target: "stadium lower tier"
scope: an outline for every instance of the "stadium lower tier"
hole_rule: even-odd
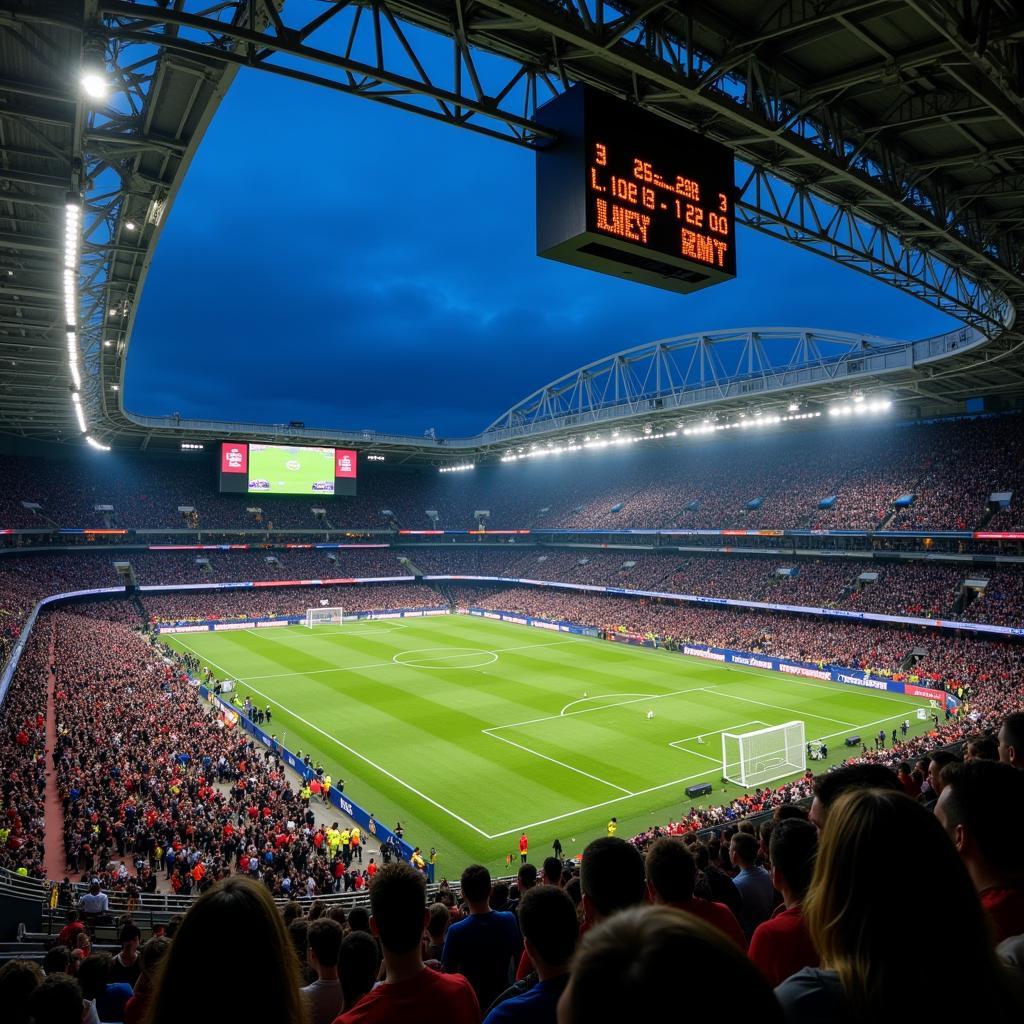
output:
[[[693,659],[496,623],[507,634],[482,636],[483,622],[448,615],[416,627],[392,622],[195,634],[168,640],[195,672],[201,664],[239,680],[239,691],[275,708],[275,726],[349,785],[345,793],[387,822],[401,820],[411,842],[441,851],[441,873],[452,874],[472,858],[501,869],[523,825],[542,843],[586,841],[616,809],[622,830],[642,844],[661,831],[678,832],[726,821],[807,795],[808,783],[800,777],[746,792],[721,785],[720,732],[726,729],[754,730],[795,717],[808,721],[808,738],[833,737],[826,767],[847,757],[840,739],[857,731],[868,748],[881,720],[886,748],[862,750],[859,758],[894,765],[992,728],[1007,714],[1024,709],[1024,644],[767,613],[751,613],[522,587],[397,585],[344,588],[345,608],[474,606],[798,659],[861,668],[895,679],[917,679],[970,697],[957,713],[918,719],[910,703],[868,711],[869,692],[804,684],[762,671],[742,680]],[[71,872],[101,872],[110,886],[127,887],[119,862],[142,865],[145,884],[194,890],[227,871],[251,870],[249,851],[273,851],[270,883],[278,893],[332,891],[339,883],[320,848],[287,826],[305,817],[296,782],[237,731],[225,729],[199,700],[184,671],[145,631],[138,603],[118,599],[40,616],[2,706],[0,764],[5,781],[6,837],[0,865],[44,875],[44,842],[57,845]],[[143,597],[145,616],[176,621],[302,612],[321,590],[285,587],[279,590]],[[485,758],[500,779],[526,781],[531,802],[514,821],[483,818],[461,780],[482,777],[449,764],[451,738],[460,737],[467,758]],[[618,743],[633,751],[648,743],[714,777],[714,792],[700,801],[683,798],[683,769],[666,784],[662,761],[610,776]],[[44,811],[47,757],[54,754],[63,816],[61,840]],[[480,705],[500,699],[518,707],[512,734]],[[557,730],[580,710],[587,728],[570,740]],[[167,850],[184,858],[168,872]],[[47,722],[47,691],[54,693],[51,720]],[[664,800],[642,795],[665,787]],[[522,759],[506,764],[494,750]],[[556,795],[569,811],[555,814]]]
[[[256,582],[279,584],[287,580],[381,577],[422,574],[495,576],[687,594],[711,597],[985,623],[1002,626],[1024,626],[1024,569],[1011,563],[943,564],[844,558],[817,558],[685,553],[669,549],[659,551],[499,544],[467,545],[355,547],[337,552],[300,550],[231,552],[71,551],[0,556],[0,665],[36,602],[54,593],[123,585],[113,562],[128,562],[140,586]],[[164,605],[187,608],[191,617],[217,613],[220,603],[236,600],[216,593],[198,592],[168,602],[158,597],[145,597],[150,615],[164,615]],[[245,599],[252,604],[248,612],[288,607],[296,613],[287,588],[275,585]],[[325,588],[319,599],[358,610],[367,591],[340,586]],[[132,616],[130,604],[123,613]]]

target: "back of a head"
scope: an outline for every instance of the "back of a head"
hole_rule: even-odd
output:
[[[773,812],[773,820],[777,822],[782,820],[789,819],[807,820],[808,816],[807,809],[795,803],[784,803],[775,808]]]
[[[812,879],[818,843],[818,831],[810,822],[799,818],[790,818],[777,822],[771,836],[769,854],[772,867],[780,873],[789,887],[794,898],[801,900],[805,896]]]
[[[158,975],[148,1024],[214,1024],[228,1019],[273,1020],[277,1024],[303,1024],[305,1012],[299,989],[300,979],[299,964],[282,917],[265,886],[236,874],[220,881],[198,899],[182,920]],[[258,984],[237,986],[195,984],[208,972],[210,950],[229,951],[245,946],[247,976],[260,980]]]
[[[43,968],[46,975],[57,973],[67,973],[70,966],[71,957],[69,947],[62,945],[58,945],[50,948],[44,957]]]
[[[998,751],[1000,760],[1006,763],[1010,763],[1019,768],[1024,767],[1024,712],[1016,712],[1005,718],[1000,729]]]
[[[83,991],[78,982],[69,975],[60,973],[47,976],[28,998],[28,1013],[35,1024],[81,1024],[83,1017]]]
[[[112,961],[111,955],[105,953],[92,953],[81,961],[77,971],[77,978],[86,999],[95,999],[108,983]]]
[[[957,1008],[987,1022],[1006,1020],[1000,1013],[1003,991],[984,914],[966,871],[935,816],[904,794],[885,790],[853,788],[841,795],[833,804],[820,841],[811,888],[804,903],[804,916],[823,966],[837,971],[852,1013],[884,1019],[946,1019]],[[927,937],[933,949],[958,949],[958,971],[971,985],[922,986],[915,983],[916,962],[907,956],[906,934],[894,926],[895,914],[900,920],[913,921],[916,933]],[[905,871],[894,865],[893,855],[913,855],[913,867]]]
[[[397,954],[409,952],[419,945],[424,931],[426,904],[424,875],[405,862],[397,861],[384,866],[377,872],[370,887],[370,901],[373,924],[384,950]]]
[[[381,959],[378,943],[369,933],[359,931],[350,933],[344,937],[339,949],[338,962],[339,978],[344,998],[344,1007],[346,1011],[351,1009],[359,999],[371,989],[377,978]]]
[[[994,736],[980,734],[968,738],[965,749],[965,760],[982,760],[999,761],[999,745],[997,740]]]
[[[297,918],[287,924],[287,930],[299,963],[305,964],[308,948],[308,936],[309,922],[304,918]]]
[[[170,949],[171,940],[163,936],[154,936],[144,943],[140,952],[141,968],[144,973],[152,978],[156,969],[166,956]]]
[[[341,943],[344,935],[344,930],[340,924],[326,916],[319,916],[309,924],[307,936],[309,950],[316,958],[320,965],[329,968],[333,967],[337,962]]]
[[[538,957],[549,967],[557,967],[567,965],[574,952],[579,929],[575,906],[569,896],[560,888],[548,885],[534,886],[523,896],[519,909],[519,922],[524,938],[528,941]]]
[[[605,917],[619,910],[638,905],[644,901],[646,888],[646,878],[643,857],[635,846],[618,837],[602,837],[590,843],[584,850],[580,872],[582,894],[592,905],[598,914]]]
[[[529,862],[521,865],[517,873],[517,878],[520,894],[522,894],[530,888],[537,884],[538,878],[538,871],[536,866]]]
[[[429,916],[427,926],[427,930],[431,938],[436,942],[440,942],[443,938],[450,922],[450,912],[447,906],[441,903],[434,903],[429,906]]]
[[[570,985],[565,994],[561,1024],[591,1024],[596,1021],[677,1019],[685,1005],[687,1019],[718,1019],[726,1006],[729,1019],[756,1021],[760,1024],[781,1024],[782,1013],[767,982],[734,944],[705,922],[669,907],[644,907],[623,911],[590,931],[584,938],[574,961]],[[683,970],[699,983],[680,988],[680,974]]]
[[[5,962],[0,968],[0,1003],[6,1019],[10,1020],[11,1024],[26,1024],[29,1018],[28,1006],[30,998],[37,988],[43,983],[44,975],[39,965],[31,961],[18,959]]]
[[[559,885],[562,872],[562,862],[558,857],[550,856],[545,859],[542,866],[543,884]]]
[[[350,910],[348,916],[348,923],[350,931],[359,931],[371,934],[370,923],[370,914],[368,908],[361,906],[357,906]]]
[[[730,852],[735,854],[736,860],[744,866],[753,866],[756,862],[758,851],[758,843],[755,837],[745,832],[737,832],[730,841]]]
[[[989,760],[976,760],[949,764],[941,770],[943,788],[935,813],[955,842],[959,827],[969,834],[974,849],[992,870],[1015,876],[1024,871],[1024,773],[1008,764]]]
[[[480,905],[487,902],[491,893],[491,877],[487,868],[482,865],[474,864],[464,869],[461,875],[460,882],[462,896],[468,903]]]
[[[686,901],[692,898],[697,870],[696,861],[692,852],[681,839],[674,837],[661,837],[652,844],[647,853],[645,863],[647,880],[657,899],[666,903],[674,903]]]
[[[821,827],[831,807],[842,794],[852,789],[875,789],[902,792],[902,788],[894,772],[883,765],[872,763],[858,763],[833,770],[814,778],[814,797],[811,810],[810,819],[816,826]]]

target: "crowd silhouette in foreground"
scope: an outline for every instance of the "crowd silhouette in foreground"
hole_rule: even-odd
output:
[[[239,874],[223,878],[140,947],[137,926],[121,921],[121,952],[73,958],[64,944],[49,950],[43,964],[13,959],[0,967],[0,1005],[9,1024],[78,1024],[84,1020],[133,1024],[212,1024],[234,1019],[306,1024],[576,1024],[625,1019],[707,1019],[724,1011],[752,1020],[804,1024],[970,1019],[1015,1024],[1024,1012],[1024,715],[1004,722],[996,740],[999,760],[951,757],[938,772],[938,797],[910,796],[896,773],[879,764],[845,767],[815,780],[812,807],[784,804],[756,830],[749,821],[722,829],[712,844],[696,835],[659,837],[646,851],[612,835],[590,842],[578,862],[523,863],[511,891],[477,864],[464,869],[459,891],[445,885],[428,899],[424,875],[400,860],[380,868],[369,887],[369,913],[313,900],[276,905],[267,884]],[[955,971],[940,978],[930,957],[910,955],[907,935],[926,937],[930,949],[955,951]],[[242,973],[227,974],[233,951]]]

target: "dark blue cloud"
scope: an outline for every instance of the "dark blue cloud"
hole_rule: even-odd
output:
[[[577,366],[631,345],[696,330],[738,326],[807,325],[911,338],[948,329],[951,321],[894,289],[748,230],[739,237],[739,279],[688,297],[673,295],[540,259],[535,255],[532,153],[362,100],[256,73],[241,73],[208,131],[164,230],[144,293],[128,366],[125,403],[135,412],[274,422],[301,419],[312,425],[419,433],[430,426],[447,435],[475,433],[523,395]]]

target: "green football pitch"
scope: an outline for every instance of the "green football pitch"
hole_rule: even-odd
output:
[[[438,875],[456,876],[467,863],[479,861],[499,871],[526,830],[536,862],[548,854],[556,836],[569,856],[605,830],[610,816],[618,817],[620,835],[627,836],[679,816],[694,803],[684,793],[685,786],[707,780],[715,789],[706,802],[723,803],[742,791],[722,781],[722,731],[746,732],[799,719],[805,723],[806,738],[827,740],[832,763],[844,757],[843,737],[858,733],[865,739],[908,718],[915,733],[931,726],[914,715],[925,702],[891,694],[722,664],[685,656],[477,618],[454,616],[187,634],[163,639],[194,654],[220,677],[238,679],[237,702],[246,695],[275,712],[271,729],[289,749],[308,752],[346,785],[345,793],[389,827],[400,819],[410,842],[439,850]]]

